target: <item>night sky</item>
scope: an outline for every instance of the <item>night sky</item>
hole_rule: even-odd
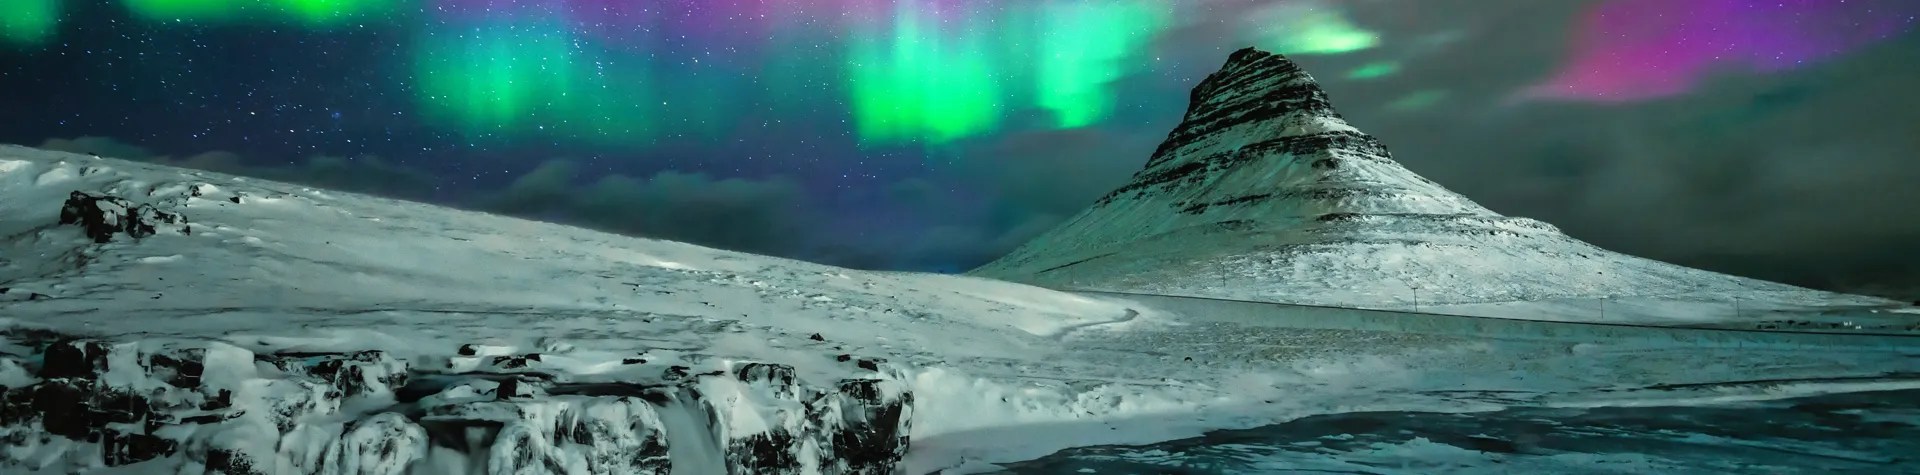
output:
[[[988,261],[1077,211],[1136,171],[1185,109],[1188,89],[1243,45],[1290,54],[1316,75],[1351,123],[1381,138],[1408,167],[1499,212],[1541,219],[1602,247],[1686,265],[1816,287],[1920,298],[1920,35],[1911,0],[0,0],[0,141],[177,164],[862,268],[957,271]]]

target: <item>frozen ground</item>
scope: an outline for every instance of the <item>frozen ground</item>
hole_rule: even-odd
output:
[[[480,343],[483,355],[542,353],[541,370],[581,382],[618,381],[620,361],[638,356],[675,361],[772,362],[794,366],[798,378],[822,384],[867,373],[839,356],[886,359],[912,399],[911,447],[902,466],[910,473],[985,471],[1073,446],[1147,443],[1197,436],[1207,430],[1251,428],[1311,415],[1360,411],[1479,411],[1519,404],[1623,405],[1679,398],[1770,398],[1789,385],[1803,392],[1856,391],[1860,384],[1906,384],[1920,366],[1913,347],[1822,342],[1817,348],[1732,346],[1597,338],[1579,343],[1517,335],[1497,338],[1371,330],[1291,328],[1266,321],[1233,321],[1116,297],[1075,294],[964,276],[866,272],[169,167],[14,147],[0,149],[0,320],[16,337],[37,331],[147,341],[214,340],[261,355],[378,349],[410,361],[454,361],[461,345]],[[59,225],[62,205],[74,191],[116,196],[187,218],[139,239],[119,234],[99,244],[76,226]],[[46,445],[0,453],[8,471],[25,466],[88,466],[89,461],[46,456]],[[21,366],[0,365],[0,386],[34,381]],[[471,466],[415,467],[416,473],[461,473]],[[27,355],[33,349],[13,346],[0,354]],[[343,409],[329,417],[372,417]]]

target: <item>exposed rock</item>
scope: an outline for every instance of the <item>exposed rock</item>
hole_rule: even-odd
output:
[[[97,243],[110,243],[115,234],[124,234],[135,239],[145,238],[163,230],[187,234],[192,233],[185,217],[178,214],[162,212],[149,204],[136,204],[121,198],[110,196],[96,196],[80,191],[73,191],[62,207],[59,224],[81,226],[87,236]]]
[[[666,474],[679,462],[691,467],[722,467],[730,474],[890,474],[907,447],[912,401],[896,373],[876,360],[860,359],[878,370],[875,378],[851,379],[828,386],[808,385],[787,365],[691,358],[720,364],[720,370],[641,362],[623,366],[641,371],[629,381],[573,382],[567,376],[521,372],[547,358],[538,354],[510,355],[472,345],[469,358],[501,361],[461,373],[426,373],[385,352],[259,354],[222,343],[58,339],[22,359],[0,355],[0,381],[26,384],[0,388],[0,472],[22,468],[70,472],[174,457],[178,473],[401,475],[417,464],[435,464],[433,446],[441,446],[495,474]],[[675,444],[692,444],[675,452]]]

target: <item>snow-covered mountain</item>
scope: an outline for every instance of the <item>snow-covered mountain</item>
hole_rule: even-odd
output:
[[[1565,235],[1549,223],[1497,214],[1400,166],[1379,141],[1344,122],[1315,80],[1290,59],[1250,48],[1234,52],[1223,67],[1195,87],[1185,117],[1133,179],[1061,225],[970,274],[1052,287],[1153,293],[1364,308],[1419,309],[1423,311],[1543,319],[1595,319],[1598,313],[1649,320],[1732,316],[1740,312],[1791,311],[1820,307],[1896,305],[1892,301],[1822,292],[1688,268],[1608,251]]]

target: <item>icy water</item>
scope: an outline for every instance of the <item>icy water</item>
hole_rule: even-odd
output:
[[[1045,458],[1006,466],[1005,474],[1097,474],[1180,475],[1309,473],[1318,474],[1796,474],[1805,473],[1920,474],[1920,389],[1830,395],[1716,406],[1568,408],[1513,408],[1496,412],[1461,414],[1405,412],[1352,413],[1312,417],[1263,428],[1217,432],[1201,437],[1139,447],[1087,447],[1060,452]]]

